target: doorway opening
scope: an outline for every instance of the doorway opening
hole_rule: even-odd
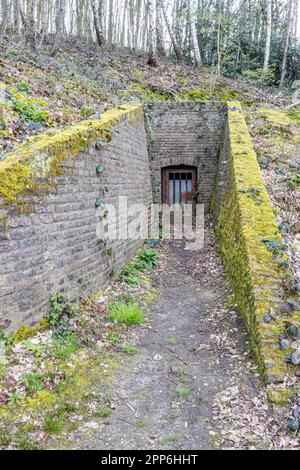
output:
[[[166,167],[162,169],[162,203],[171,206],[175,204],[192,204],[196,207],[197,193],[197,167],[179,165],[181,166]]]

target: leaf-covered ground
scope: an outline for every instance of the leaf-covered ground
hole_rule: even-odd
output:
[[[160,66],[156,68],[149,67],[145,56],[128,50],[99,48],[87,43],[73,42],[66,43],[53,58],[49,52],[51,46],[45,46],[36,52],[31,51],[21,44],[4,40],[0,46],[0,155],[3,155],[28,136],[36,134],[50,128],[68,125],[95,114],[100,113],[105,109],[129,101],[157,100],[216,99],[227,100],[240,99],[246,107],[271,100],[274,93],[270,90],[258,89],[248,83],[237,80],[216,79],[214,71],[206,70],[201,73],[193,67],[175,64],[165,59],[160,59]]]

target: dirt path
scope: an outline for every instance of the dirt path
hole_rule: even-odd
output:
[[[228,298],[229,292],[224,281],[222,266],[218,257],[211,228],[207,232],[205,248],[200,255],[184,250],[181,243],[166,244],[162,250],[158,279],[159,297],[152,305],[150,315],[151,325],[132,334],[131,344],[138,348],[139,354],[129,360],[107,392],[111,394],[114,411],[110,418],[85,423],[72,437],[73,447],[85,449],[208,449],[217,447],[260,448],[269,448],[276,428],[254,366],[249,360],[245,333],[241,321],[234,311],[224,307]]]

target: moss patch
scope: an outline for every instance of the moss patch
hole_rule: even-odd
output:
[[[278,346],[278,335],[284,332],[286,318],[281,310],[282,300],[279,294],[285,271],[281,266],[280,262],[286,258],[285,253],[274,253],[270,246],[282,247],[283,241],[279,232],[271,202],[267,192],[240,104],[236,102],[228,103],[229,113],[230,168],[227,182],[221,197],[220,208],[212,207],[217,219],[216,231],[220,242],[222,255],[230,283],[233,288],[237,305],[244,318],[250,337],[251,346],[263,377],[269,382],[281,382],[288,370],[284,352]],[[264,321],[265,316],[273,311],[277,314],[268,322]],[[259,205],[254,197],[248,197],[253,191],[253,187],[259,196]]]
[[[25,203],[23,197],[25,193],[40,194],[44,188],[55,182],[55,178],[61,174],[61,165],[64,160],[74,157],[89,146],[92,140],[101,139],[109,141],[114,127],[118,125],[126,116],[130,119],[142,114],[141,106],[127,105],[105,112],[101,119],[94,119],[81,122],[74,126],[60,131],[50,131],[36,137],[30,138],[12,152],[7,154],[5,160],[0,162],[0,210],[13,204],[24,207]]]

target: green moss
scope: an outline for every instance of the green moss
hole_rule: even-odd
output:
[[[278,335],[284,331],[284,317],[280,314],[276,300],[285,272],[274,257],[274,252],[270,250],[266,240],[270,240],[278,246],[282,246],[283,241],[278,229],[270,199],[266,189],[253,146],[239,102],[229,103],[229,118],[230,161],[231,166],[227,190],[223,193],[220,208],[216,208],[216,196],[213,211],[217,219],[217,234],[220,241],[222,255],[230,283],[233,289],[237,305],[244,318],[249,333],[251,346],[263,377],[268,381],[282,381],[287,369],[285,354],[278,346]],[[278,313],[278,317],[268,324],[263,321],[264,317],[272,308]],[[259,194],[259,205],[255,198],[248,196],[253,193],[255,187],[255,194]]]
[[[107,111],[99,120],[88,120],[60,131],[50,131],[35,137],[29,139],[18,147],[12,152],[7,154],[5,160],[0,162],[0,209],[13,204],[24,206],[24,202],[22,196],[26,193],[34,194],[36,193],[41,194],[51,183],[55,183],[55,178],[61,174],[61,168],[62,162],[68,158],[72,158],[88,147],[93,139],[97,139],[110,140],[113,128],[119,124],[126,116],[130,119],[136,117],[137,115],[142,116],[142,109],[138,106],[121,106],[114,110]]]
[[[284,406],[288,405],[290,399],[293,395],[294,393],[292,390],[284,388],[279,388],[281,389],[271,389],[267,391],[267,395],[270,402],[276,405],[280,406]]]
[[[40,321],[38,325],[34,327],[27,327],[23,325],[19,329],[12,337],[14,341],[18,342],[23,341],[29,339],[33,337],[38,333],[48,327],[48,322],[45,318]]]

